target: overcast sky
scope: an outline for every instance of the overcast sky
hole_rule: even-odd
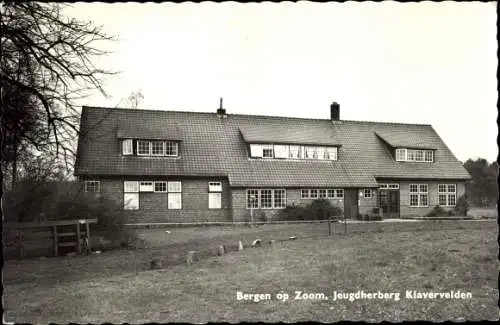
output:
[[[286,3],[242,4],[233,2],[218,4],[205,2],[201,4],[77,3],[66,14],[79,19],[92,20],[120,40],[112,46],[114,53],[96,64],[123,72],[117,77],[107,80],[105,87],[110,96],[109,100],[97,95],[88,98],[82,105],[114,107],[134,90],[141,90],[145,98],[139,107],[149,109],[215,112],[222,96],[227,113],[291,116],[310,118],[329,118],[329,106],[333,100],[340,103],[340,119],[432,124],[459,160],[482,157],[491,161],[497,158],[497,78],[496,4],[473,2],[371,3]]]

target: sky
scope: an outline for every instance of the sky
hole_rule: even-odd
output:
[[[334,101],[340,103],[340,119],[431,124],[459,160],[482,157],[491,162],[497,158],[497,77],[496,2],[435,2],[402,3],[386,1],[381,3],[368,2],[326,3],[299,2],[261,3],[151,3],[77,3],[65,11],[68,16],[92,21],[108,34],[118,37],[115,43],[101,45],[114,53],[95,61],[97,66],[121,72],[117,76],[106,79],[104,85],[109,97],[105,98],[97,92],[89,96],[81,105],[115,107],[134,91],[140,90],[144,97],[139,107],[145,109],[215,112],[221,96],[227,113],[283,116],[326,119],[330,117],[330,104]]]

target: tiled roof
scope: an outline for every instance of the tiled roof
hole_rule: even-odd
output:
[[[126,138],[131,139],[143,139],[154,140],[156,139],[181,141],[182,137],[181,130],[174,124],[165,123],[165,121],[152,121],[153,123],[146,128],[140,128],[126,121],[117,126],[117,138],[124,139]]]
[[[251,143],[270,143],[293,144],[300,144],[331,145],[338,145],[338,141],[335,137],[334,131],[330,120],[316,120],[314,124],[308,123],[308,120],[298,120],[291,128],[288,124],[264,123],[260,124],[244,125],[239,127],[242,135],[246,142]]]
[[[325,186],[360,187],[376,186],[376,178],[453,179],[469,179],[469,175],[430,125],[401,124],[354,121],[342,121],[333,123],[329,120],[228,114],[226,118],[221,119],[214,113],[99,108],[84,107],[82,112],[81,127],[75,170],[75,175],[98,176],[144,176],[148,175],[163,176],[226,176],[233,187],[281,187]],[[316,161],[264,160],[250,159],[244,136],[253,141],[279,142],[287,140],[326,144],[340,144],[337,161]],[[124,130],[138,136],[151,137],[155,132],[171,139],[177,135],[182,142],[179,148],[180,158],[121,156],[118,134]],[[393,145],[396,137],[406,133],[408,139],[418,139],[419,143],[433,145],[436,150],[434,163],[396,162],[392,156],[390,147],[379,138],[383,136],[385,141]],[[312,141],[306,141],[309,134]],[[292,130],[301,130],[297,134]]]
[[[410,134],[403,129],[393,129],[389,130],[377,131],[376,134],[389,145],[394,148],[403,148],[426,149],[437,149],[440,139],[436,138],[430,138],[425,134],[429,131],[425,128],[419,129],[421,130],[416,130]]]

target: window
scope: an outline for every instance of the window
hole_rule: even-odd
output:
[[[301,192],[301,198],[310,198],[310,191],[307,189],[302,189]]]
[[[456,204],[456,185],[454,184],[439,184],[438,187],[438,199],[439,205],[444,206],[455,206]]]
[[[155,156],[163,156],[165,153],[165,142],[159,141],[156,141],[152,142],[152,155]]]
[[[316,189],[311,189],[310,192],[310,198],[313,198],[314,199],[318,197],[318,190]]]
[[[424,207],[428,206],[428,185],[426,184],[410,184],[409,187],[409,203],[410,207]]]
[[[430,150],[426,150],[428,151],[425,151],[425,161],[428,162],[433,162],[433,154],[434,152]]]
[[[301,147],[299,146],[289,146],[289,157],[292,159],[300,159],[301,157],[300,153],[301,151]]]
[[[285,208],[286,204],[286,193],[284,189],[247,189],[247,209],[253,208],[272,209],[278,209]]]
[[[274,190],[274,208],[278,209],[287,207],[286,206],[286,193],[284,189],[278,189]]]
[[[153,192],[154,190],[153,182],[140,182],[139,191],[142,192]]]
[[[335,198],[335,189],[327,189],[327,197],[330,198]]]
[[[167,192],[167,182],[165,181],[157,181],[159,182],[154,182],[154,192]]]
[[[168,156],[178,156],[178,143],[174,142],[165,142],[165,155]]]
[[[318,198],[323,199],[327,198],[331,199],[338,198],[343,198],[343,189],[302,189],[301,192],[301,198],[308,199],[316,199]]]
[[[266,190],[261,190],[261,202],[260,207],[264,209],[268,209],[273,207],[272,192],[272,190],[268,189],[264,189]]]
[[[396,149],[396,161],[406,161],[406,149]]]
[[[327,147],[326,150],[326,154],[325,159],[333,160],[337,160],[337,147]]]
[[[399,184],[395,183],[391,183],[393,184],[379,184],[379,188],[382,189],[399,189]]]
[[[262,158],[263,156],[263,146],[259,144],[251,144],[250,147],[250,153],[251,157],[255,157]]]
[[[342,189],[336,189],[336,198],[343,198],[344,196],[344,190]]]
[[[364,189],[364,198],[372,198],[372,190],[370,189]]]
[[[247,190],[247,207],[248,209],[253,208],[258,208],[259,206],[259,190],[255,190],[251,189],[253,190]]]
[[[420,150],[399,148],[397,149],[396,150],[396,161],[404,161],[427,162],[433,162],[433,151],[431,150],[424,150],[418,149]]]
[[[167,205],[168,209],[182,209],[182,187],[180,181],[155,181],[154,184],[154,193],[167,193]]]
[[[84,182],[85,188],[85,192],[92,193],[99,193],[100,191],[100,182],[98,181],[91,181],[87,180]]]
[[[153,141],[137,140],[137,155],[142,156],[178,156],[178,143],[170,141]],[[125,142],[123,143],[124,149],[124,155],[125,153]],[[131,149],[129,147],[130,153],[132,155]],[[132,146],[131,142],[129,146]]]
[[[326,189],[319,189],[319,198],[325,198],[327,197],[327,193]]]
[[[170,182],[171,181],[167,182],[168,198],[168,209],[181,209],[182,205],[181,181],[176,181]]]
[[[209,182],[209,187],[208,192],[209,190],[208,197],[208,201],[209,209],[221,209],[222,189],[222,183],[220,182]]]
[[[132,155],[133,153],[133,140],[131,139],[126,139],[122,141],[122,151],[123,155]]]
[[[424,151],[420,150],[416,150],[415,153],[415,160],[420,162],[424,161]]]
[[[137,141],[137,154],[140,155],[150,155],[151,142],[147,141]]]
[[[274,152],[275,158],[288,158],[289,154],[288,152],[289,150],[289,146],[285,145],[274,145]]]
[[[273,150],[273,145],[263,145],[262,153],[262,157],[265,158],[272,158],[274,157]]]
[[[316,152],[315,147],[310,146],[306,146],[308,147],[305,147],[304,152],[305,153],[304,156],[305,159],[314,159],[314,157],[316,154]]]
[[[138,210],[139,208],[139,182],[133,181],[125,181],[124,184],[124,209],[127,210]]]
[[[326,148],[322,147],[317,147],[316,150],[317,156],[316,158],[321,160],[325,159],[325,154]]]

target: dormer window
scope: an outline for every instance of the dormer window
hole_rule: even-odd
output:
[[[419,162],[433,162],[434,158],[434,154],[433,150],[416,149],[398,148],[395,152],[396,161]]]
[[[335,146],[314,146],[310,145],[306,146],[296,145],[274,144],[250,144],[250,157],[254,158],[277,159],[300,159],[323,160],[337,160],[338,156],[338,148]]]
[[[153,141],[147,140],[143,140],[124,139],[122,142],[122,151],[123,155],[133,155],[135,154],[139,156],[170,156],[174,157],[178,156],[178,143],[173,141],[165,141],[157,140]]]

